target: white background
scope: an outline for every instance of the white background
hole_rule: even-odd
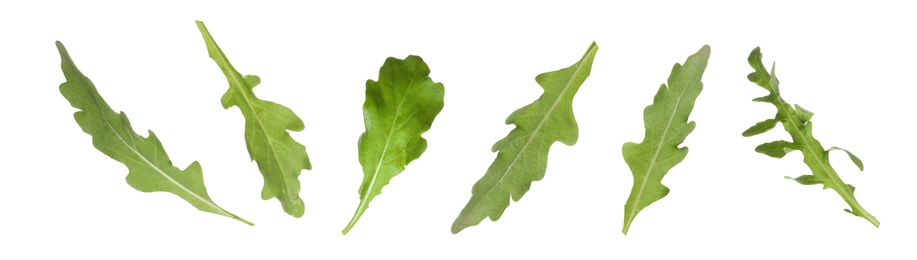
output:
[[[353,259],[361,256],[382,259],[686,259],[785,259],[822,258],[914,259],[915,232],[913,108],[917,17],[913,7],[876,1],[866,4],[759,1],[748,3],[643,1],[639,4],[562,1],[519,4],[463,1],[454,3],[368,3],[339,1],[323,4],[153,2],[147,5],[31,1],[0,6],[0,70],[2,77],[0,147],[3,169],[0,178],[0,258],[7,259],[270,259]],[[541,95],[535,75],[571,66],[594,40],[599,46],[591,76],[582,86],[573,104],[581,135],[576,146],[553,145],[546,175],[517,203],[512,203],[498,222],[485,221],[454,236],[448,228],[470,196],[471,188],[495,158],[489,147],[514,128],[503,123],[506,116]],[[363,175],[357,159],[357,137],[364,131],[361,110],[366,79],[375,79],[386,56],[402,58],[419,54],[432,68],[431,78],[446,85],[445,106],[424,137],[430,142],[427,151],[384,189],[348,236],[340,234],[358,204],[357,190]],[[201,162],[209,194],[220,206],[257,224],[253,228],[225,217],[200,212],[170,193],[141,193],[125,184],[126,168],[94,149],[72,117],[74,110],[57,90],[64,80],[54,40],[62,40],[78,66],[115,110],[125,111],[137,132],[155,131],[176,166],[183,168],[195,160]],[[207,53],[194,19],[203,20],[238,71],[263,78],[256,95],[289,107],[305,121],[306,129],[291,135],[305,145],[315,168],[300,175],[306,212],[299,220],[285,214],[276,200],[261,201],[262,178],[244,147],[242,116],[236,107],[225,111],[218,101],[229,85]],[[711,44],[712,54],[703,80],[705,87],[691,116],[698,126],[683,144],[691,148],[686,160],[672,169],[663,181],[672,193],[640,212],[627,236],[622,235],[623,206],[633,181],[619,149],[624,142],[643,140],[642,111],[676,64],[705,44]],[[749,100],[767,93],[744,78],[752,70],[745,60],[755,46],[761,46],[768,66],[775,60],[784,98],[814,112],[814,135],[826,146],[844,146],[865,160],[866,172],[858,172],[842,152],[830,155],[841,178],[855,186],[858,201],[882,222],[881,229],[842,211],[847,206],[833,190],[801,185],[783,178],[808,173],[799,152],[778,160],[752,151],[758,144],[788,137],[781,129],[748,139],[739,134],[748,127],[774,115],[774,107]]]

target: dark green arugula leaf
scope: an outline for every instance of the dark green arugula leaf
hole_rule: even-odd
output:
[[[370,80],[366,81],[366,98],[363,108],[365,131],[359,138],[359,158],[364,174],[364,179],[358,191],[361,201],[354,215],[342,233],[346,234],[354,226],[365,211],[373,198],[381,193],[382,188],[395,176],[402,172],[410,162],[420,157],[427,147],[427,141],[420,136],[430,128],[435,117],[443,109],[444,86],[440,83],[436,83],[429,77],[430,69],[420,57],[412,55],[403,60],[389,57],[380,69],[378,82]]]

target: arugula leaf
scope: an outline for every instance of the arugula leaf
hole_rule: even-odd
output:
[[[831,165],[828,158],[828,153],[833,150],[843,150],[860,171],[864,170],[862,161],[850,152],[844,149],[836,147],[825,150],[817,139],[813,138],[812,131],[813,124],[810,120],[814,114],[798,105],[792,105],[781,98],[779,90],[779,82],[775,73],[775,65],[769,74],[762,61],[762,55],[758,46],[749,54],[748,61],[755,71],[746,77],[769,92],[767,96],[757,98],[752,101],[772,103],[778,109],[775,118],[766,120],[780,122],[792,138],[792,142],[780,140],[758,146],[755,151],[777,158],[781,158],[790,152],[797,150],[803,152],[805,164],[809,167],[813,174],[800,176],[796,178],[786,177],[804,185],[823,184],[824,189],[833,188],[852,209],[844,209],[849,213],[864,218],[877,227],[881,224],[877,219],[866,211],[854,198],[854,187],[843,182]],[[751,136],[765,132],[771,128],[765,129],[758,127],[762,122],[745,131],[744,136]]]
[[[684,65],[675,64],[668,80],[668,87],[664,84],[660,86],[652,104],[646,107],[644,111],[645,137],[640,144],[629,142],[624,144],[622,148],[623,156],[631,171],[634,178],[634,182],[631,193],[624,207],[624,223],[622,232],[626,235],[636,215],[645,207],[663,198],[669,193],[669,189],[660,182],[668,171],[683,160],[688,152],[688,147],[678,147],[694,129],[696,125],[694,121],[688,122],[688,118],[696,100],[703,88],[701,79],[707,65],[710,53],[710,47],[706,44],[696,53],[688,57]]]
[[[56,45],[61,57],[61,67],[66,80],[59,88],[61,93],[73,107],[81,110],[74,113],[74,117],[81,129],[92,137],[94,147],[111,158],[124,164],[130,170],[126,180],[131,187],[143,192],[163,191],[175,194],[187,201],[199,210],[229,217],[250,225],[254,224],[231,213],[216,205],[209,196],[204,185],[200,163],[195,161],[183,171],[173,165],[159,140],[153,132],[149,131],[149,137],[145,138],[134,132],[125,113],[116,113],[103,99],[91,81],[79,71],[62,43],[58,41]]]
[[[360,136],[358,144],[359,158],[364,174],[364,179],[358,191],[361,201],[352,218],[342,233],[346,235],[361,217],[374,197],[380,194],[383,186],[387,185],[392,178],[402,172],[410,162],[420,157],[427,147],[427,141],[420,136],[431,127],[434,119],[443,108],[444,87],[442,83],[436,83],[429,77],[430,69],[420,57],[412,55],[403,60],[391,57],[387,58],[379,72],[379,81],[366,80],[366,99],[363,106],[365,132]]]
[[[513,112],[506,120],[506,124],[515,124],[516,128],[511,131],[508,136],[495,143],[491,150],[499,153],[483,177],[473,186],[471,198],[452,224],[451,231],[455,234],[468,227],[479,224],[483,219],[489,217],[493,221],[497,221],[509,205],[510,198],[517,202],[528,191],[533,181],[541,180],[545,175],[549,148],[554,142],[559,141],[567,145],[574,145],[578,137],[578,128],[573,114],[572,103],[575,94],[589,75],[598,46],[593,42],[579,61],[568,68],[540,74],[535,79],[544,90],[543,94],[534,102]]]
[[[235,70],[201,21],[195,21],[203,37],[207,47],[209,56],[217,63],[229,82],[230,87],[222,97],[221,102],[224,108],[228,109],[233,106],[238,106],[245,119],[245,136],[246,144],[251,160],[255,160],[264,179],[264,185],[261,196],[264,201],[275,197],[280,201],[285,212],[297,218],[304,214],[304,203],[299,196],[300,188],[298,177],[303,169],[311,170],[311,165],[304,146],[293,139],[286,130],[297,131],[304,130],[304,125],[301,119],[288,108],[275,103],[257,98],[252,89],[260,83],[260,78],[254,75],[243,76]]]

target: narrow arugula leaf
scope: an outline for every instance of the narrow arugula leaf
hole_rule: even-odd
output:
[[[772,97],[765,101],[773,104],[777,109],[777,115],[774,120],[779,121],[792,138],[792,142],[784,141],[778,141],[761,145],[755,150],[770,156],[780,158],[789,151],[799,150],[803,153],[805,164],[809,167],[813,174],[794,178],[786,177],[804,185],[823,184],[824,189],[833,188],[852,209],[844,209],[849,213],[864,218],[877,227],[881,224],[877,219],[866,211],[854,198],[854,187],[843,182],[830,164],[828,157],[828,153],[833,150],[841,150],[846,152],[853,163],[862,171],[863,167],[862,161],[847,150],[835,147],[825,150],[817,139],[813,138],[811,117],[815,114],[797,105],[792,105],[782,99],[778,88],[779,84],[773,66],[769,74],[762,63],[762,55],[759,48],[755,48],[748,58],[748,62],[756,70],[748,75],[748,79],[765,89],[770,93],[767,97]],[[782,145],[783,150],[777,149]]]
[[[364,174],[364,179],[359,189],[360,203],[350,222],[342,232],[345,236],[357,222],[368,207],[371,200],[381,193],[382,188],[395,176],[402,172],[410,162],[420,157],[427,147],[427,141],[420,136],[430,128],[435,117],[443,108],[444,87],[442,83],[436,83],[429,77],[430,69],[420,57],[412,55],[403,60],[391,57],[386,59],[379,72],[379,81],[366,80],[366,99],[363,106],[363,112],[365,124],[365,132],[360,136],[358,144],[359,158]]]
[[[467,227],[476,225],[489,216],[492,221],[497,221],[509,205],[509,200],[518,201],[529,189],[533,181],[541,180],[545,175],[549,148],[554,142],[559,141],[567,145],[574,145],[578,137],[578,128],[573,114],[572,103],[575,94],[589,75],[598,46],[593,42],[579,61],[575,64],[567,68],[538,75],[535,80],[544,90],[543,94],[532,103],[513,112],[506,120],[506,124],[515,124],[516,128],[511,131],[508,136],[495,143],[491,150],[499,153],[483,177],[473,186],[471,198],[452,224],[451,230],[454,235]]]
[[[705,45],[696,53],[688,57],[684,65],[675,64],[668,80],[668,87],[664,84],[660,86],[652,104],[644,109],[645,137],[640,144],[629,142],[624,144],[622,148],[623,157],[631,170],[634,180],[632,191],[624,207],[624,224],[622,232],[626,235],[635,217],[643,208],[664,197],[669,193],[669,189],[660,182],[668,171],[683,160],[689,151],[687,147],[678,147],[695,128],[695,121],[688,122],[688,118],[703,87],[701,80],[707,64],[711,50],[709,46]]]
[[[253,92],[253,88],[260,83],[260,78],[254,75],[243,76],[233,67],[201,21],[195,21],[206,43],[209,56],[217,63],[229,82],[229,88],[220,101],[224,108],[228,109],[233,106],[238,106],[245,119],[245,136],[246,144],[251,160],[256,162],[264,179],[264,185],[261,196],[264,201],[276,197],[280,202],[285,212],[297,218],[304,214],[304,203],[299,196],[300,188],[298,177],[303,169],[311,170],[311,164],[304,146],[293,139],[287,131],[300,131],[304,129],[304,125],[301,119],[288,108],[272,102],[259,99]]]
[[[200,163],[195,161],[183,171],[173,166],[160,141],[153,132],[149,131],[149,137],[145,138],[134,132],[125,113],[117,113],[106,103],[90,80],[79,71],[61,42],[56,42],[62,61],[61,67],[66,79],[59,87],[61,94],[79,111],[74,113],[74,118],[85,133],[91,135],[94,147],[111,158],[124,164],[130,170],[126,180],[131,187],[143,192],[163,191],[175,194],[187,201],[199,210],[232,218],[250,225],[254,224],[218,207],[208,195],[204,185]]]

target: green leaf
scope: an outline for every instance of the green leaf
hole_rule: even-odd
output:
[[[788,177],[790,176],[785,176],[786,179],[790,179],[794,180],[799,183],[805,185],[813,185],[822,183],[824,181],[813,175],[803,175],[796,178]]]
[[[764,96],[756,98],[755,98],[751,101],[758,102],[765,102],[769,103],[773,101],[774,100],[774,96],[768,95],[769,96]]]
[[[794,105],[795,110],[797,117],[800,122],[804,124],[810,121],[814,114],[798,105]]]
[[[775,127],[777,122],[779,122],[775,119],[768,119],[754,125],[742,133],[743,136],[747,137],[757,135],[768,131]]]
[[[749,56],[749,62],[756,71],[747,75],[748,80],[754,82],[760,86],[768,90],[773,93],[768,82],[770,75],[766,72],[766,68],[763,64],[760,53],[760,47],[756,47],[752,52],[752,55]],[[768,95],[772,97],[775,97],[775,95]]]
[[[529,189],[533,181],[541,180],[545,174],[549,148],[554,142],[559,141],[567,145],[575,144],[578,137],[578,128],[573,114],[572,103],[575,94],[589,75],[598,46],[593,42],[579,61],[575,64],[567,68],[538,75],[535,80],[544,90],[543,94],[534,102],[515,111],[506,120],[506,124],[517,125],[507,136],[494,144],[491,151],[499,153],[484,175],[472,188],[472,197],[452,224],[451,231],[455,234],[468,227],[476,225],[488,217],[493,221],[497,221],[509,205],[509,200],[518,201]]]
[[[792,136],[792,148],[800,150],[804,156],[804,163],[812,170],[812,175],[805,175],[794,179],[799,183],[807,185],[818,184],[823,184],[825,189],[830,188],[835,190],[852,209],[847,211],[857,216],[864,218],[877,227],[881,224],[877,219],[866,211],[856,200],[854,196],[854,187],[843,182],[828,161],[828,151],[833,150],[843,150],[835,147],[826,151],[820,143],[812,134],[813,124],[810,120],[814,114],[798,106],[793,106],[786,102],[780,97],[778,88],[779,82],[774,72],[774,66],[769,74],[764,68],[760,48],[755,48],[748,57],[748,62],[756,71],[748,75],[748,79],[767,90],[775,98],[770,101],[777,109],[785,130]],[[862,172],[863,168],[862,161],[851,153],[844,150],[850,158]],[[774,153],[780,153],[773,148]]]
[[[864,166],[862,161],[856,156],[849,151],[845,149],[837,147],[833,147],[828,150],[828,152],[835,150],[841,150],[847,153],[848,156],[853,163],[857,166],[860,171],[864,171]]]
[[[629,142],[624,144],[622,148],[623,156],[632,173],[634,181],[631,193],[624,207],[624,223],[622,233],[627,233],[635,217],[643,208],[664,197],[669,193],[669,189],[660,182],[663,176],[673,167],[682,161],[688,153],[688,147],[678,147],[695,127],[695,121],[688,122],[688,118],[694,106],[695,101],[703,89],[701,79],[707,65],[710,53],[710,47],[706,44],[696,53],[688,57],[684,65],[675,64],[668,80],[668,86],[662,84],[654,98],[653,104],[646,107],[644,111],[645,137],[640,144]]]
[[[272,102],[259,99],[253,92],[253,88],[260,83],[260,78],[253,75],[242,76],[239,72],[235,70],[201,21],[196,21],[197,26],[201,33],[206,44],[209,56],[215,61],[229,82],[229,88],[221,100],[223,107],[227,109],[233,106],[238,106],[245,119],[245,141],[251,160],[256,162],[264,179],[264,185],[261,196],[265,200],[277,197],[286,213],[298,218],[304,214],[304,203],[299,196],[300,188],[298,177],[303,169],[311,169],[311,165],[304,146],[293,139],[287,131],[300,131],[304,129],[304,125],[301,119],[288,108]]]
[[[788,141],[779,140],[773,142],[762,144],[756,147],[754,151],[776,158],[783,158],[787,154],[795,150],[798,150],[800,147]]]
[[[123,112],[117,113],[104,101],[92,82],[79,71],[61,42],[56,42],[61,58],[61,67],[67,81],[59,86],[61,93],[73,107],[81,110],[74,113],[74,118],[83,131],[91,136],[94,147],[111,158],[124,164],[130,171],[126,179],[129,185],[142,192],[150,192],[163,191],[175,194],[188,202],[199,210],[229,217],[250,225],[254,224],[218,207],[208,195],[204,185],[200,163],[196,161],[184,170],[173,166],[160,141],[153,132],[149,131],[149,137],[145,138],[134,132],[127,117]]]
[[[392,58],[386,59],[379,72],[379,81],[366,80],[366,98],[363,108],[365,131],[359,138],[359,158],[364,174],[364,179],[358,191],[361,201],[353,217],[342,233],[346,234],[354,226],[365,211],[373,198],[381,193],[382,188],[395,176],[402,172],[410,162],[420,157],[427,147],[427,141],[420,136],[430,128],[435,117],[443,108],[444,87],[442,83],[436,83],[429,77],[430,69],[420,57],[412,55],[403,60]]]

